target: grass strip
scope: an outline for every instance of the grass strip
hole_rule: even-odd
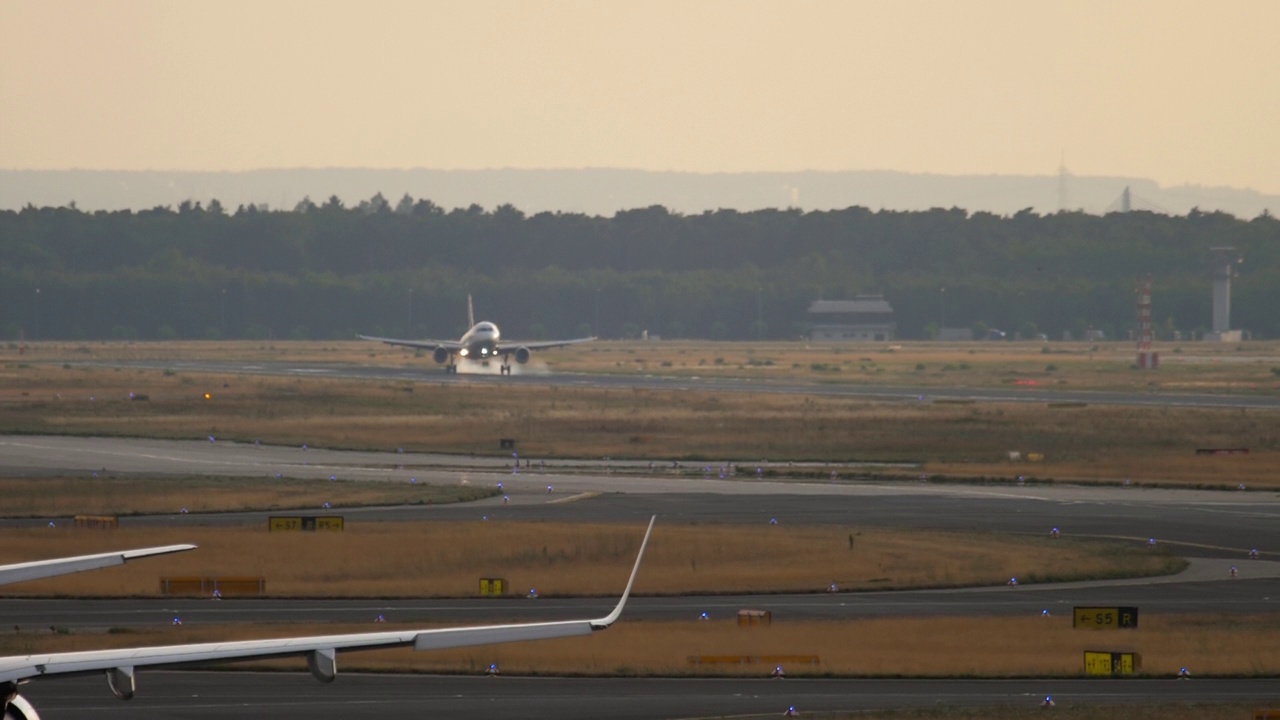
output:
[[[150,559],[97,572],[5,586],[5,595],[104,596],[157,595],[161,576],[264,576],[269,595],[293,597],[470,597],[478,595],[480,577],[504,578],[517,596],[536,586],[541,595],[612,596],[619,592],[633,563],[642,528],[626,524],[426,521],[383,523],[348,522],[346,532],[268,532],[266,527],[210,526],[125,527],[111,531],[69,528],[0,528],[0,563],[180,542],[197,543],[195,552]],[[1150,550],[1129,544],[1081,539],[827,526],[658,524],[636,585],[637,593],[666,594],[823,592],[834,582],[841,590],[875,590],[1003,584],[1015,575],[1021,584],[1168,574],[1182,569],[1186,562],[1161,548]]]
[[[69,366],[10,364],[0,368],[0,433],[68,434],[256,441],[279,445],[500,455],[499,438],[516,438],[522,458],[625,458],[742,463],[749,466],[762,461],[903,462],[911,467],[874,470],[880,476],[916,477],[921,471],[952,476],[1104,481],[1145,480],[1198,486],[1280,488],[1280,443],[1273,411],[1092,405],[1064,412],[1039,404],[1004,403],[946,404],[914,400],[883,400],[788,394],[467,384],[241,376]],[[1197,456],[1196,448],[1249,447],[1248,455]],[[835,467],[843,476],[864,471]]]
[[[134,515],[188,513],[294,510],[322,511],[325,502],[336,508],[381,505],[417,505],[467,502],[497,495],[497,488],[456,485],[447,486],[398,482],[318,481],[286,478],[276,479],[194,476],[157,478],[104,476],[99,477],[0,478],[0,495],[6,498],[3,510],[5,517],[65,518],[75,515]]]
[[[1196,677],[1219,676],[1272,677],[1280,673],[1280,626],[1275,615],[1146,615],[1141,628],[1121,634],[1072,629],[1070,617],[1026,618],[990,617],[881,618],[840,621],[792,621],[776,618],[770,627],[741,628],[731,619],[675,621],[626,621],[593,636],[418,653],[410,649],[345,653],[339,663],[345,670],[481,674],[493,662],[506,674],[572,676],[769,677],[774,664],[690,664],[689,656],[711,655],[772,656],[817,655],[820,662],[784,667],[787,677],[915,677],[966,678],[1083,677],[1083,654],[1086,649],[1140,652],[1143,664],[1135,677],[1173,677],[1185,666]],[[7,635],[0,639],[0,651],[7,654],[332,633],[425,626],[392,619],[387,623],[347,624],[301,624],[185,626],[91,634],[50,633]],[[301,661],[280,661],[258,666],[302,669]]]

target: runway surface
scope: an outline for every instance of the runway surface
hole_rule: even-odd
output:
[[[740,476],[720,479],[715,465],[708,474],[636,469],[603,472],[599,463],[559,463],[514,474],[503,459],[406,453],[324,451],[223,442],[29,436],[0,436],[0,469],[10,474],[61,475],[116,473],[169,477],[212,475],[309,478],[430,483],[501,487],[506,496],[460,505],[357,508],[340,512],[350,520],[566,520],[639,523],[658,513],[667,523],[710,522],[757,524],[765,531],[769,522],[832,525],[907,527],[1043,534],[1055,526],[1068,535],[1115,538],[1173,544],[1181,555],[1240,558],[1250,549],[1259,547],[1265,559],[1280,549],[1280,493],[1064,485],[972,485],[952,483],[758,480],[750,467],[740,468]],[[261,524],[270,513],[179,514],[121,518],[122,525]],[[47,520],[0,520],[7,525],[44,525]]]
[[[37,475],[112,472],[169,477],[200,474],[327,479],[332,475],[361,481],[502,484],[509,501],[498,498],[462,505],[343,509],[349,523],[370,520],[567,520],[642,523],[655,512],[663,523],[737,523],[757,526],[766,541],[772,518],[780,524],[911,527],[1038,534],[1056,526],[1067,536],[1111,537],[1142,544],[1150,537],[1193,560],[1187,574],[1164,579],[931,591],[632,599],[625,618],[685,619],[703,612],[725,617],[744,607],[770,609],[780,618],[837,619],[885,616],[1066,614],[1072,605],[1137,605],[1145,612],[1277,613],[1280,590],[1280,493],[1047,485],[970,485],[757,479],[751,467],[721,481],[717,467],[703,472],[591,461],[512,471],[508,460],[404,453],[354,453],[225,443],[3,435],[0,439],[0,471]],[[50,718],[102,717],[368,717],[438,715],[468,717],[668,718],[747,713],[779,714],[791,703],[804,710],[887,708],[945,703],[976,705],[1037,703],[1047,693],[1062,703],[1142,702],[1178,698],[1218,701],[1276,701],[1276,685],[1270,681],[787,681],[498,679],[344,675],[327,687],[302,674],[143,672],[139,697],[126,705],[111,697],[101,677],[31,684],[24,692]],[[92,631],[118,626],[163,626],[179,613],[187,626],[250,621],[370,622],[379,613],[396,622],[482,623],[502,619],[564,619],[607,610],[613,599],[543,599],[487,601],[427,600],[1,600],[0,613],[9,622],[34,629],[57,625]],[[122,525],[168,525],[176,529],[193,524],[262,524],[268,513],[232,513],[198,516],[177,514],[122,519]],[[1244,553],[1256,546],[1264,559],[1248,562]],[[1229,578],[1229,566],[1238,565],[1240,577]]]
[[[806,712],[934,707],[1039,706],[1049,694],[1058,706],[1165,702],[1246,702],[1265,707],[1277,701],[1275,680],[1008,680],[886,680],[598,679],[349,675],[340,674],[334,683],[322,686],[308,675],[288,673],[184,673],[140,672],[137,697],[126,703],[112,697],[102,676],[33,683],[23,692],[48,717],[63,720],[116,717],[140,720],[219,718],[306,718],[310,720],[401,717],[483,718],[487,720],[554,718],[561,720],[636,720],[735,716],[780,717],[789,706]]]
[[[488,374],[447,374],[426,364],[419,368],[402,368],[339,364],[267,362],[167,361],[136,360],[129,361],[73,362],[73,366],[138,368],[210,373],[379,380],[448,384],[484,384],[610,388],[632,388],[837,396],[917,401],[950,400],[970,400],[988,402],[1026,402],[1030,403],[1077,402],[1108,405],[1280,409],[1280,396],[1252,394],[1166,393],[1108,392],[1041,388],[1033,386],[970,389],[922,386],[884,386],[837,382],[813,383],[754,379],[652,375],[621,375],[576,373],[492,375]]]

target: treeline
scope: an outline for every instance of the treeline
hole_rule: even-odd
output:
[[[1245,258],[1233,288],[1232,323],[1260,337],[1280,337],[1280,222],[1266,214],[1247,221],[1217,212],[1171,216],[1142,212],[1094,216],[1078,213],[993,215],[953,209],[922,212],[873,211],[858,206],[836,211],[769,210],[678,215],[656,206],[603,217],[568,213],[525,214],[510,205],[448,209],[406,196],[393,205],[379,195],[348,209],[335,197],[317,205],[306,199],[290,212],[185,202],[176,209],[87,213],[67,207],[0,212],[0,330],[6,337],[55,338],[349,338],[357,332],[417,336],[457,336],[465,327],[465,295],[474,294],[479,315],[499,323],[507,335],[531,338],[585,334],[620,337],[650,334],[718,339],[793,338],[804,332],[810,302],[880,292],[894,306],[899,337],[924,337],[939,327],[985,326],[1058,337],[1093,327],[1120,338],[1134,325],[1134,282],[1149,272],[1154,278],[1154,314],[1161,333],[1203,331],[1211,322],[1212,247],[1229,246]]]

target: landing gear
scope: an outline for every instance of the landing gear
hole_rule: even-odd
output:
[[[457,365],[453,363],[449,363],[451,364],[446,364],[444,368],[447,374],[457,374]]]
[[[504,375],[511,376],[511,364],[501,364],[500,367],[500,375]]]

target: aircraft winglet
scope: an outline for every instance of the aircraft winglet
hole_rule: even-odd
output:
[[[657,515],[652,516],[644,537],[629,579],[623,594],[618,603],[609,615],[591,623],[592,629],[597,630],[606,628],[612,624],[619,618],[628,599],[641,564],[642,559],[653,529]]]

